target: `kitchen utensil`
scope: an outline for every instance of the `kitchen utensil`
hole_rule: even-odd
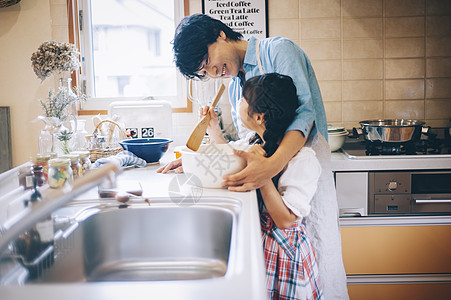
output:
[[[191,184],[204,188],[220,188],[223,181],[222,176],[235,173],[243,169],[246,165],[246,160],[233,154],[233,149],[245,150],[250,146],[246,145],[237,145],[233,146],[230,144],[206,144],[199,147],[198,151],[192,151],[186,147],[184,147],[180,150],[181,154],[182,162],[184,173],[192,175],[197,180],[190,180]]]
[[[364,138],[371,141],[392,142],[398,142],[415,141],[419,139],[421,135],[425,122],[414,120],[394,119],[392,120],[367,120],[359,122],[362,128]]]
[[[158,162],[162,156],[168,149],[169,145],[172,141],[171,139],[163,138],[144,138],[140,139],[130,139],[121,141],[120,144],[124,150],[128,150],[140,158],[144,159],[148,163]]]
[[[210,110],[215,108],[224,91],[225,87],[224,84],[221,84],[213,101],[206,115],[202,117],[202,118],[193,130],[186,144],[186,146],[190,149],[194,151],[197,151],[205,135],[210,119]]]
[[[338,151],[343,145],[348,134],[348,133],[346,130],[345,132],[339,133],[329,133],[328,138],[328,142],[332,153],[333,152]]]

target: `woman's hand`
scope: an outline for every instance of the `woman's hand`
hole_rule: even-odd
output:
[[[171,170],[174,170],[175,173],[183,173],[183,170],[181,158],[178,159],[173,161],[158,169],[157,168],[157,173],[161,173],[164,174]]]

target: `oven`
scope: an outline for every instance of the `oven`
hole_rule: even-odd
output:
[[[396,214],[409,214],[413,215],[420,214],[451,214],[451,171],[393,171],[389,172],[383,171],[378,172],[368,172],[368,215],[374,215],[387,214],[391,215]]]
[[[426,137],[415,144],[420,150],[405,152],[406,144],[392,143],[370,143],[361,136],[348,136],[342,149],[338,152],[332,153],[332,169],[334,173],[340,217],[373,216],[402,216],[425,215],[451,215],[451,153],[449,145],[449,129],[442,128]],[[387,154],[381,154],[381,149],[388,149]],[[413,143],[409,143],[407,148],[411,149]],[[376,148],[377,153],[371,152]],[[433,143],[429,137],[433,137]]]

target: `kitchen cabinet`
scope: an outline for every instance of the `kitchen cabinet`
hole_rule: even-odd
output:
[[[415,225],[415,218],[398,219],[396,224],[391,224],[383,219],[366,217],[342,222],[341,230],[343,259],[348,279],[348,289],[351,300],[366,299],[449,299],[451,292],[451,225],[448,218],[445,222],[437,221],[433,224],[426,225],[422,224]],[[370,225],[365,225],[365,220],[371,220]],[[382,226],[376,225],[378,221],[386,224]],[[428,218],[418,218],[423,220]]]

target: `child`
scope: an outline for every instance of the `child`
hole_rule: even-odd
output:
[[[314,251],[303,220],[310,212],[310,203],[317,189],[317,185],[321,172],[321,167],[311,147],[307,144],[292,158],[281,173],[271,180],[267,181],[259,190],[259,200],[262,237],[266,269],[266,285],[270,299],[321,299],[322,293],[318,273],[319,273]],[[299,105],[296,93],[296,88],[291,78],[287,76],[273,73],[251,78],[243,85],[243,99],[240,105],[239,112],[244,126],[254,131],[249,143],[261,142],[263,146],[255,145],[248,151],[269,157],[276,151],[288,127],[296,116],[296,110]],[[219,127],[213,121],[210,125],[209,136],[218,136]]]

